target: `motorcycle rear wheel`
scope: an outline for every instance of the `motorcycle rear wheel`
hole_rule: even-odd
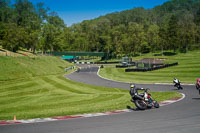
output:
[[[135,100],[135,104],[137,108],[141,110],[145,110],[147,107],[147,105],[144,101],[140,100]]]
[[[183,89],[182,86],[178,86],[178,89],[182,90]]]

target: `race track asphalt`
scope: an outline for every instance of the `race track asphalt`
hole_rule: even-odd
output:
[[[174,89],[173,85],[166,85],[144,84],[137,84],[138,87],[147,87],[151,89],[151,91],[177,91],[186,95],[184,99],[178,102],[162,107],[158,109],[154,109],[142,111],[134,111],[126,113],[116,114],[97,117],[85,118],[65,120],[56,121],[40,123],[21,124],[11,125],[4,125],[0,126],[0,133],[200,133],[200,96],[194,86],[190,85],[184,85],[182,90],[178,90]],[[64,77],[80,82],[102,86],[114,87],[115,88],[129,89],[129,83],[124,83],[116,82],[103,79],[97,76],[98,67],[92,66],[84,66],[80,72],[75,72]]]

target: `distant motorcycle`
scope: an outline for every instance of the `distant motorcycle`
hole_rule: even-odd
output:
[[[174,77],[173,84],[174,82],[174,87],[177,87],[179,91],[181,89],[182,90],[183,89],[181,85],[179,80],[175,78]]]
[[[76,72],[80,72],[80,68],[79,67],[76,71]]]
[[[200,93],[200,78],[198,78],[197,81],[196,85],[196,89],[199,90],[199,95]]]
[[[148,87],[147,89],[139,88],[130,88],[130,94],[132,97],[131,102],[133,102],[138,109],[141,110],[149,109],[154,107],[155,108],[159,108],[159,103],[157,101],[153,100],[150,93],[148,93],[148,89],[149,91]],[[138,90],[145,91],[142,93],[138,93]]]

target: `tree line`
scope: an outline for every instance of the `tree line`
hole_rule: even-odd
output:
[[[44,8],[44,4],[42,3],[38,3],[37,5],[33,5],[32,3],[27,0],[16,0],[11,4],[10,0],[0,0],[0,43],[3,47],[4,48],[12,51],[15,52],[20,49],[25,49],[31,50],[34,54],[36,50],[40,50],[44,52],[50,50],[52,51],[57,50],[62,50],[62,45],[64,45],[62,36],[66,27],[63,20],[58,16],[56,12],[49,12],[49,8]]]
[[[173,0],[165,3],[152,9],[137,8],[109,14],[90,20],[86,20],[80,23],[67,27],[62,19],[54,12],[49,12],[49,8],[44,8],[44,4],[39,2],[36,6],[27,0],[15,0],[15,4],[11,4],[8,0],[0,0],[0,45],[7,49],[14,51],[24,48],[32,51],[33,53],[37,51],[47,52],[48,51],[78,51],[101,52],[107,52],[110,56],[125,55],[132,56],[137,54],[167,50],[186,52],[200,47],[200,0]]]

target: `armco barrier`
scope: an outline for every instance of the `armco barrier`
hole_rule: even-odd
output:
[[[130,69],[125,69],[125,72],[141,72],[152,71],[164,68],[173,66],[178,65],[178,62],[170,64],[168,64],[162,65],[164,66],[159,66],[152,68],[144,68]]]
[[[130,65],[132,64],[128,65],[116,65],[116,68],[121,68],[132,67],[136,65]]]
[[[106,62],[96,62],[96,64],[118,64],[120,62],[118,61],[109,62],[105,61]]]
[[[66,71],[72,70],[70,69],[75,69],[75,66],[70,67],[63,69]]]
[[[124,68],[128,67],[128,65],[116,65],[116,68]]]
[[[75,64],[94,64],[94,62],[75,62]]]

